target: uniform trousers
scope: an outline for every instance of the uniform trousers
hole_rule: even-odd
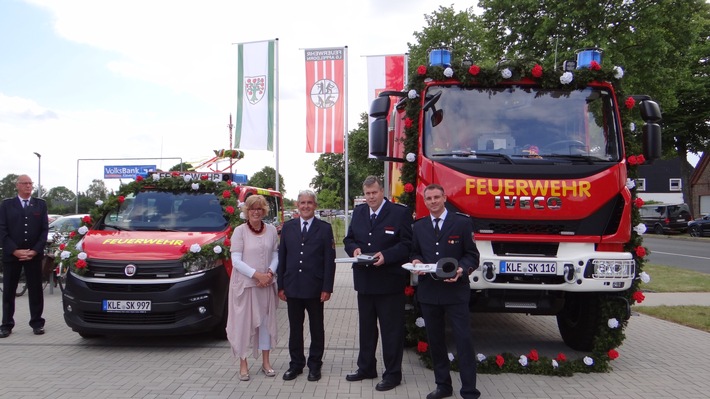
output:
[[[358,370],[366,376],[377,376],[377,370],[376,350],[378,342],[378,321],[382,342],[382,355],[385,370],[382,375],[382,379],[396,383],[401,383],[402,377],[401,367],[403,355],[405,335],[405,317],[404,310],[406,298],[402,289],[402,293],[392,294],[358,294],[359,336],[360,349],[357,362]]]
[[[42,286],[42,256],[38,256],[28,261],[3,261],[3,306],[2,327],[12,330],[15,324],[14,320],[15,306],[15,293],[19,283],[21,272],[24,271],[28,291],[30,314],[30,320],[29,324],[33,329],[44,327],[46,321],[42,317],[44,304],[44,300]]]

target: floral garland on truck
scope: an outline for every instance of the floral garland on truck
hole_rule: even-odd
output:
[[[624,330],[628,323],[626,316],[630,314],[630,306],[645,299],[638,284],[650,281],[650,276],[642,270],[647,250],[642,244],[642,236],[647,228],[641,221],[638,210],[643,204],[643,200],[637,197],[635,182],[637,167],[645,162],[644,155],[631,155],[626,160],[628,176],[627,185],[632,195],[632,237],[623,249],[631,253],[636,263],[636,276],[630,288],[622,294],[624,299],[605,297],[600,303],[601,321],[597,328],[592,352],[580,359],[569,359],[563,352],[551,357],[542,356],[532,347],[528,353],[515,354],[509,353],[477,354],[477,368],[479,372],[488,374],[511,373],[569,376],[577,372],[607,372],[611,370],[610,362],[620,356],[619,348],[625,339]],[[400,178],[404,189],[397,201],[413,208],[415,202],[417,178],[416,156],[418,152],[419,138],[418,128],[421,111],[421,100],[419,96],[426,82],[431,80],[444,81],[456,78],[463,86],[477,84],[493,87],[503,81],[518,81],[522,79],[530,79],[547,89],[560,88],[572,90],[585,87],[592,81],[611,81],[619,93],[619,82],[625,72],[618,65],[606,71],[594,60],[588,68],[577,69],[573,72],[544,68],[538,63],[521,60],[501,63],[492,67],[470,66],[435,67],[419,66],[410,81],[405,101],[404,136],[395,139],[403,142],[407,161],[402,165]],[[416,287],[407,286],[404,293],[409,297],[406,328],[408,344],[415,345],[421,361],[428,367],[432,368],[424,322],[414,299]],[[628,116],[635,105],[634,97],[628,97],[624,103],[626,110],[620,111]],[[625,145],[628,154],[640,151],[639,146],[627,141]],[[449,352],[452,369],[458,370],[458,359]],[[625,137],[633,135],[636,127],[631,123]]]
[[[148,189],[158,191],[208,193],[214,193],[220,201],[224,217],[228,220],[230,231],[226,240],[222,242],[216,242],[205,245],[194,244],[188,248],[185,244],[181,249],[183,255],[179,260],[187,265],[195,261],[225,259],[230,256],[230,245],[229,238],[232,230],[242,222],[239,210],[240,203],[238,199],[241,188],[238,184],[230,181],[214,181],[209,179],[207,175],[201,175],[199,179],[193,179],[192,175],[176,172],[154,173],[148,178],[138,175],[133,182],[121,186],[117,193],[109,196],[106,201],[97,201],[89,216],[85,216],[77,229],[55,239],[61,262],[68,262],[70,272],[82,275],[88,271],[87,255],[82,249],[81,240],[95,222],[109,211],[118,209],[125,200],[126,196]]]

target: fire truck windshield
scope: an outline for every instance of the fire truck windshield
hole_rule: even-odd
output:
[[[432,106],[425,110],[423,133],[423,149],[425,157],[469,157],[473,162],[479,158],[489,161],[491,157],[499,159],[501,163],[512,163],[515,158],[546,159],[582,159],[595,162],[617,162],[621,153],[619,124],[611,92],[605,87],[589,87],[579,90],[549,90],[528,86],[519,85],[491,88],[463,88],[459,86],[433,86],[428,88],[426,98],[431,99],[442,93]],[[439,115],[432,118],[437,110]]]

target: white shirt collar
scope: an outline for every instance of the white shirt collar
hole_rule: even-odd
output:
[[[440,222],[443,222],[445,219],[448,213],[448,210],[445,208],[442,214],[439,216]],[[430,215],[430,217],[433,225],[435,217],[432,215]]]

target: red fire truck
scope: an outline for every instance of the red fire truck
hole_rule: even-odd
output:
[[[82,256],[69,252],[74,248],[67,248],[64,262],[75,264],[82,258],[81,270],[72,265],[67,274],[63,292],[64,317],[67,325],[84,337],[100,335],[170,335],[211,331],[223,338],[226,319],[229,275],[232,268],[227,244],[220,252],[225,256],[187,261],[184,256],[190,249],[225,243],[233,226],[220,199],[226,189],[237,200],[229,211],[239,215],[236,205],[255,193],[264,195],[270,206],[269,214],[265,216],[265,221],[276,224],[283,223],[283,205],[281,192],[227,183],[231,176],[225,173],[173,172],[147,176],[140,188],[120,198],[120,202],[106,211],[86,232],[79,243]],[[207,183],[215,190],[205,190],[200,187]]]
[[[566,62],[564,70],[543,72],[540,65],[504,63],[486,71],[472,64],[452,69],[450,55],[438,53],[429,66],[420,66],[405,92],[384,92],[371,104],[370,154],[393,163],[393,194],[411,195],[417,218],[429,214],[421,198],[424,187],[435,182],[445,188],[448,210],[470,215],[475,226],[475,238],[481,255],[479,268],[470,276],[473,311],[515,312],[542,315],[557,315],[558,327],[567,346],[590,351],[599,317],[600,302],[629,289],[637,272],[633,255],[623,248],[632,236],[632,197],[627,179],[627,159],[620,113],[625,106],[638,105],[644,124],[640,131],[646,160],[660,157],[660,108],[646,96],[633,96],[619,104],[614,82],[624,74],[619,67],[601,72],[601,52],[594,48],[579,52],[577,62]],[[390,96],[401,97],[391,114]]]

